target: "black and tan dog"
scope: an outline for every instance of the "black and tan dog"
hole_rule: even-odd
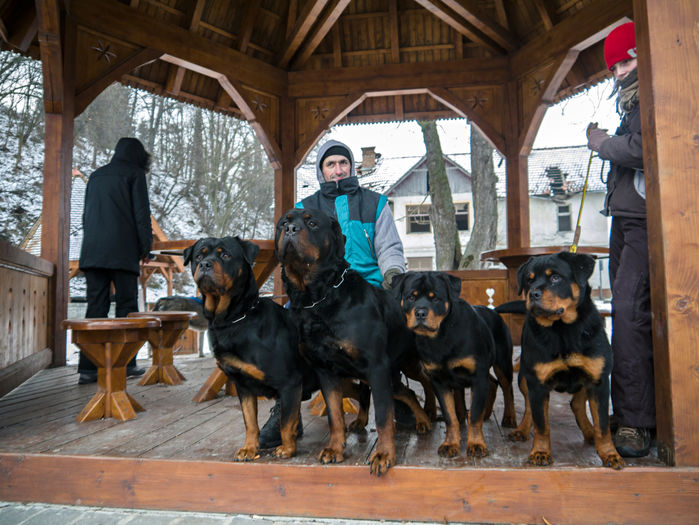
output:
[[[423,367],[433,383],[447,428],[445,440],[438,449],[439,456],[452,457],[459,455],[461,440],[459,423],[463,423],[465,414],[463,390],[467,387],[471,387],[471,405],[468,417],[467,454],[475,457],[485,456],[488,452],[482,429],[483,422],[491,413],[496,391],[496,383],[491,382],[489,371],[492,366],[503,391],[505,406],[502,422],[503,426],[515,427],[516,421],[512,383],[512,343],[509,330],[503,320],[495,311],[483,306],[472,306],[460,298],[461,280],[454,276],[441,272],[411,272],[394,278],[392,286],[399,299],[408,327],[417,335],[417,348]]]
[[[301,400],[317,388],[314,374],[299,353],[298,333],[287,311],[270,299],[260,297],[251,266],[259,250],[256,244],[233,237],[201,239],[184,251],[185,265],[190,263],[193,277],[204,299],[204,313],[209,323],[209,342],[219,366],[236,385],[246,426],[246,438],[244,446],[234,456],[235,461],[248,461],[258,457],[259,441],[259,428],[257,418],[257,396],[279,398],[281,407],[280,426],[282,444],[274,450],[277,457],[287,458],[295,455],[298,419]]]
[[[368,461],[372,473],[380,475],[396,462],[393,396],[407,404],[416,415],[418,427],[426,430],[431,427],[429,419],[418,403],[413,392],[399,382],[399,369],[402,358],[412,351],[414,356],[414,338],[406,327],[397,302],[385,291],[371,285],[349,266],[344,257],[345,238],[337,221],[319,210],[307,209],[291,209],[278,220],[275,239],[275,252],[282,265],[282,276],[300,332],[301,350],[316,371],[327,406],[331,441],[318,457],[322,463],[342,462],[344,456],[345,440],[345,425],[342,407],[342,379],[358,379],[369,384],[374,404],[378,442]]]
[[[561,252],[557,254],[533,257],[518,269],[519,293],[524,293],[526,313],[522,336],[522,349],[519,376],[519,386],[525,398],[525,412],[519,427],[509,436],[515,440],[527,440],[533,422],[534,428],[534,441],[528,460],[530,464],[544,466],[552,464],[548,407],[551,389],[572,394],[571,407],[578,425],[587,441],[593,443],[604,466],[619,469],[624,465],[612,442],[609,426],[610,373],[612,368],[612,351],[605,332],[602,318],[591,300],[588,280],[594,270],[594,260],[590,255]],[[588,401],[593,421],[588,420],[586,408]]]

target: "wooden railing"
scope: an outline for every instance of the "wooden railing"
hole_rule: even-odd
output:
[[[49,366],[52,360],[52,351],[48,346],[49,315],[52,310],[50,303],[50,285],[54,275],[54,265],[48,261],[32,255],[6,243],[0,242],[0,294],[2,306],[0,312],[0,396],[4,395],[40,370]]]

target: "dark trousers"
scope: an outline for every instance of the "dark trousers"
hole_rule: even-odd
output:
[[[610,240],[610,256],[609,267],[612,290],[612,346],[614,362],[611,379],[611,396],[615,416],[621,425],[644,428],[656,428],[655,411],[654,369],[651,324],[648,247],[646,219],[613,217]]]
[[[100,318],[108,316],[110,305],[110,291],[111,283],[114,283],[116,303],[116,317],[126,317],[128,313],[138,311],[138,275],[127,271],[107,269],[88,269],[83,270],[87,283],[87,305],[86,318]],[[96,371],[96,367],[81,351],[77,372]],[[130,368],[137,366],[135,357],[126,366]]]

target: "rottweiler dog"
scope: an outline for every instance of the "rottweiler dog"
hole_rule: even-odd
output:
[[[295,454],[298,420],[301,401],[317,388],[314,373],[299,353],[298,332],[288,312],[271,299],[260,297],[252,269],[253,262],[259,250],[256,244],[234,237],[200,239],[183,253],[185,264],[190,264],[194,279],[204,299],[204,314],[209,324],[209,342],[219,366],[236,385],[246,428],[245,444],[234,456],[235,461],[249,461],[258,457],[259,441],[259,428],[257,418],[257,395],[281,399],[280,431],[282,443],[274,452],[277,457],[288,458]]]
[[[441,457],[454,457],[460,453],[461,438],[459,424],[463,422],[465,413],[463,392],[466,387],[471,387],[471,406],[468,415],[467,455],[479,457],[489,454],[482,430],[483,420],[490,416],[496,392],[496,382],[492,382],[489,372],[492,366],[504,394],[505,406],[501,425],[515,427],[516,420],[512,382],[512,342],[509,330],[499,314],[485,306],[472,306],[460,297],[461,279],[443,272],[411,272],[394,277],[392,287],[398,298],[408,326],[416,335],[417,347],[422,366],[433,383],[446,425],[446,438],[437,451]]]
[[[349,266],[344,257],[345,238],[337,221],[320,210],[310,209],[292,209],[282,215],[276,226],[275,253],[282,266],[282,277],[300,333],[301,351],[315,370],[327,405],[330,430],[330,442],[318,458],[324,464],[342,461],[345,447],[345,426],[342,408],[342,379],[359,379],[370,386],[375,409],[375,420],[378,436],[376,448],[368,459],[371,473],[380,475],[396,462],[393,396],[409,405],[416,417],[418,427],[427,430],[432,426],[429,419],[418,403],[414,393],[400,382],[401,361],[411,352],[416,357],[413,334],[407,329],[398,304],[386,291],[371,285]]]
[[[612,351],[604,329],[603,320],[591,299],[588,280],[594,270],[594,260],[590,255],[562,252],[555,254],[532,257],[518,269],[519,294],[524,293],[525,321],[522,334],[522,349],[518,382],[525,400],[525,412],[518,428],[509,435],[513,440],[527,440],[533,422],[534,428],[533,445],[528,460],[531,465],[548,466],[554,462],[551,453],[548,408],[550,391],[572,393],[571,408],[586,441],[594,444],[604,466],[616,469],[622,469],[625,464],[613,445],[609,428],[610,373],[612,368]],[[589,403],[592,424],[587,417],[587,403]]]

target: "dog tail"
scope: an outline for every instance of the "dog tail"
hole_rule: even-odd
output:
[[[524,300],[516,300],[512,301],[506,302],[495,307],[495,311],[502,314],[504,313],[513,314],[526,314],[526,304]]]

